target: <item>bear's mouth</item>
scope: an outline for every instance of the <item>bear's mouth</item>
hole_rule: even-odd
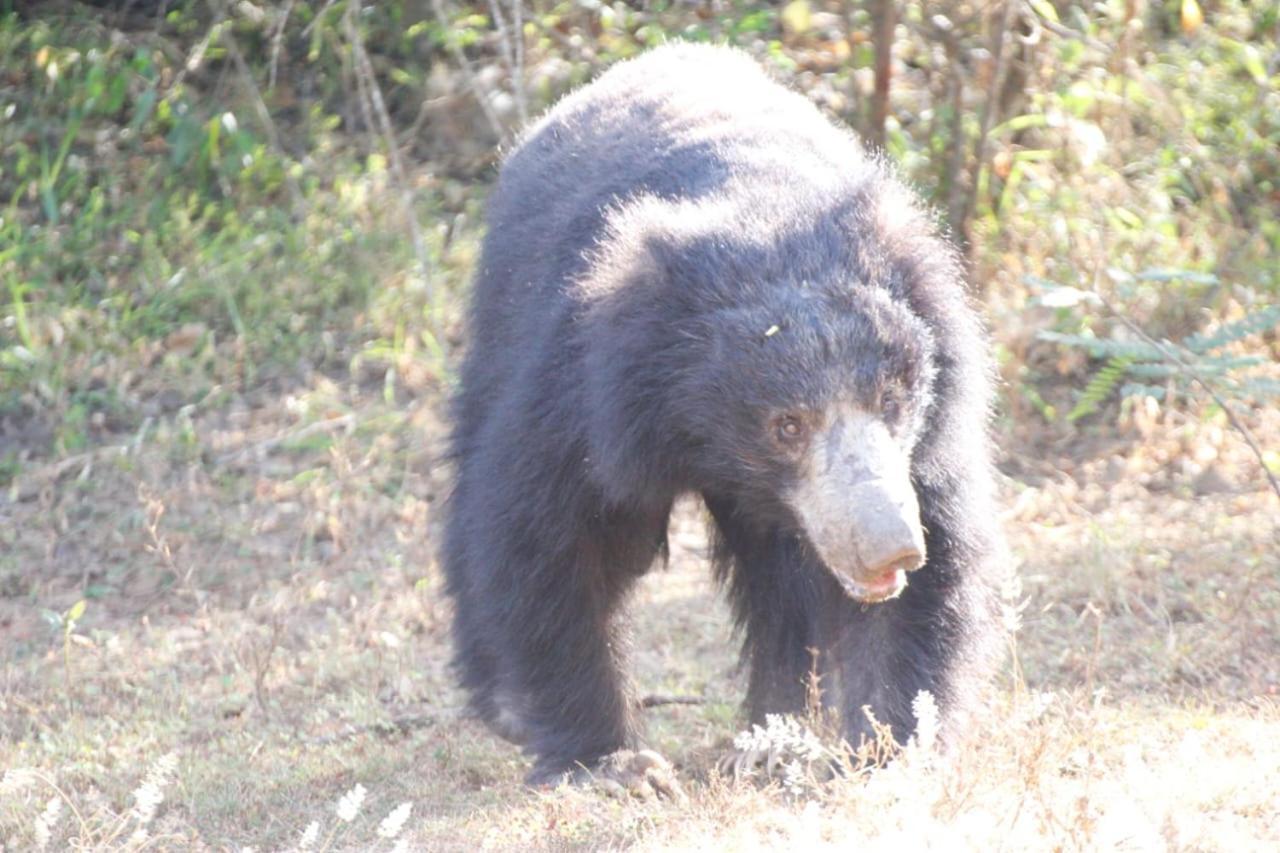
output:
[[[866,580],[859,580],[837,572],[833,572],[841,586],[849,596],[862,603],[877,603],[893,599],[900,595],[907,585],[906,571],[899,569],[892,569]]]

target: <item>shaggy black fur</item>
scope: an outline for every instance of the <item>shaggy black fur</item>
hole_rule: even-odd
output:
[[[865,704],[903,739],[915,728],[910,703],[919,689],[931,690],[950,720],[990,665],[996,632],[992,571],[999,551],[986,425],[990,392],[985,335],[966,298],[956,258],[887,167],[800,97],[775,84],[748,57],[726,48],[667,46],[620,65],[563,101],[532,127],[506,160],[489,209],[489,230],[475,284],[452,446],[458,469],[443,558],[455,607],[456,662],[478,715],[538,757],[531,780],[545,780],[633,743],[634,727],[614,618],[629,589],[662,552],[671,502],[683,492],[701,493],[718,530],[720,571],[729,589],[751,667],[748,703],[752,716],[802,709],[811,648],[817,648],[825,702],[840,710],[853,740],[866,731]],[[794,407],[818,412],[842,399],[881,412],[909,449],[929,557],[898,599],[866,607],[848,598],[815,556],[783,496],[800,473],[770,440],[770,417]]]

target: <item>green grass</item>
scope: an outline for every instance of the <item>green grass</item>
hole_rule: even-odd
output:
[[[8,318],[0,343],[0,407],[49,424],[31,451],[68,454],[82,451],[108,434],[138,429],[150,408],[206,403],[222,389],[243,389],[312,369],[342,371],[357,361],[380,370],[406,368],[415,382],[439,382],[446,371],[434,341],[423,337],[434,312],[454,310],[411,285],[412,258],[402,209],[385,191],[390,180],[383,157],[365,156],[334,132],[334,118],[319,110],[290,124],[292,154],[277,147],[241,92],[218,90],[223,99],[206,97],[211,73],[228,74],[226,60],[191,71],[164,41],[144,34],[116,39],[90,16],[61,26],[4,15],[0,17],[0,64],[23,89],[0,128],[0,145],[7,153],[0,171],[0,301]],[[433,288],[453,290],[464,271],[474,236],[465,233],[446,247],[439,228],[426,234]],[[441,181],[417,194],[415,215],[427,221],[442,210]],[[454,207],[470,211],[476,202],[466,199]]]

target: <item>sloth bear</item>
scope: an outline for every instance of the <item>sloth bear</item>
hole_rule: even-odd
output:
[[[635,581],[664,554],[669,511],[682,493],[701,495],[718,541],[716,563],[744,637],[750,718],[803,710],[811,670],[852,742],[870,731],[864,705],[902,741],[915,729],[912,698],[928,689],[942,708],[945,733],[992,664],[998,633],[995,569],[1000,551],[987,425],[991,386],[985,333],[966,297],[958,260],[887,165],[739,52],[723,47],[669,45],[624,62],[563,100],[529,128],[506,159],[488,209],[488,230],[475,280],[451,446],[457,477],[449,503],[443,560],[455,612],[456,665],[478,717],[534,755],[533,785],[609,766],[609,756],[635,746],[634,703],[621,670],[618,613]]]

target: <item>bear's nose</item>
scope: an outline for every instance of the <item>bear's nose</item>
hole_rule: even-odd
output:
[[[855,486],[850,495],[855,506],[852,530],[854,547],[859,565],[854,573],[858,580],[873,583],[898,571],[908,572],[916,570],[924,564],[926,550],[917,502],[908,482],[891,479],[868,480]]]
[[[896,552],[885,557],[876,564],[869,567],[869,572],[871,576],[875,577],[888,575],[898,571],[911,572],[923,567],[925,560],[925,554],[914,546],[902,547]]]

